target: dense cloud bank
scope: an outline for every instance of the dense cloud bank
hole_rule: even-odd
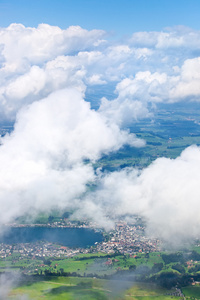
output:
[[[169,103],[183,101],[200,101],[200,32],[184,27],[171,28],[158,32],[137,32],[127,39],[120,42],[111,42],[104,31],[98,30],[87,31],[75,25],[65,30],[42,23],[36,28],[27,28],[20,24],[12,24],[7,28],[0,28],[0,112],[1,122],[10,121],[15,123],[13,133],[1,138],[0,157],[0,220],[1,224],[12,221],[17,217],[31,211],[35,213],[41,210],[51,209],[56,206],[63,208],[76,208],[76,216],[80,217],[87,216],[97,221],[99,225],[109,228],[113,225],[109,217],[127,213],[140,214],[146,218],[148,226],[147,231],[166,240],[192,238],[197,236],[200,225],[198,213],[199,205],[198,175],[200,156],[200,149],[194,146],[187,149],[175,160],[163,158],[157,160],[145,170],[139,171],[131,168],[105,175],[100,170],[94,171],[93,164],[103,155],[118,150],[126,144],[136,147],[146,146],[144,142],[124,128],[140,119],[153,117],[152,106],[155,110],[157,102]],[[90,104],[84,100],[86,90],[91,87],[107,85],[115,85],[115,97],[108,101],[106,93],[100,101],[98,110],[91,109]],[[90,182],[98,185],[97,191],[89,192],[87,187]]]
[[[68,87],[73,87],[84,93],[88,86],[117,82],[116,91],[117,96],[114,102],[106,102],[105,97],[101,105],[101,111],[107,116],[113,115],[115,119],[119,119],[122,124],[126,118],[127,111],[129,111],[128,119],[131,121],[148,115],[147,102],[174,102],[187,99],[199,101],[200,92],[199,85],[200,43],[200,32],[184,27],[169,28],[161,32],[135,32],[132,37],[121,42],[112,43],[106,38],[106,32],[99,30],[87,31],[78,26],[72,26],[65,30],[45,24],[41,24],[36,28],[27,28],[20,24],[12,24],[7,28],[0,28],[0,111],[1,119],[8,120],[15,120],[16,113],[22,107],[49,95],[56,90]]]
[[[148,168],[138,171],[132,168],[127,168],[120,171],[109,174],[100,179],[99,188],[94,194],[90,194],[85,204],[92,202],[96,204],[97,210],[100,204],[105,208],[100,211],[104,212],[103,216],[104,218],[106,209],[107,215],[114,217],[122,215],[137,214],[143,216],[147,223],[147,231],[150,236],[159,237],[172,244],[178,244],[189,239],[194,239],[199,237],[200,225],[200,220],[199,216],[200,204],[199,178],[200,158],[200,148],[196,146],[191,146],[182,152],[180,156],[175,159],[161,158],[154,161]],[[89,215],[89,208],[86,210]]]
[[[58,91],[39,101],[34,102],[29,106],[24,107],[18,114],[14,130],[11,134],[2,138],[2,144],[0,148],[0,162],[1,166],[0,173],[0,200],[2,208],[0,222],[3,223],[21,214],[29,212],[30,208],[38,210],[47,210],[57,205],[60,207],[70,207],[72,201],[81,196],[86,190],[86,184],[91,181],[95,180],[94,171],[90,163],[83,163],[86,159],[93,163],[100,158],[103,153],[107,154],[112,151],[116,151],[125,144],[133,146],[143,146],[144,142],[136,138],[134,134],[130,134],[126,131],[122,130],[114,123],[110,124],[97,112],[90,109],[90,104],[82,99],[81,95],[78,91],[71,89]]]

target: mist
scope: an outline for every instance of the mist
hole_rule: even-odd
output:
[[[17,287],[22,279],[19,273],[16,273],[12,271],[8,270],[6,272],[0,275],[0,295],[2,300],[7,300],[10,295],[12,292],[13,288]],[[29,300],[30,298],[26,295],[21,295],[14,298],[17,300]]]

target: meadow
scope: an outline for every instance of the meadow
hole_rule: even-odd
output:
[[[133,271],[137,270],[139,275],[144,268],[146,274],[149,275],[159,274],[163,272],[173,272],[179,274],[185,273],[188,274],[193,274],[188,267],[186,260],[191,261],[191,258],[195,258],[190,265],[190,268],[196,268],[194,273],[198,273],[200,268],[200,251],[199,247],[193,247],[191,254],[186,254],[183,252],[179,252],[175,253],[167,252],[138,253],[134,256],[118,254],[117,253],[110,255],[103,253],[91,253],[78,255],[70,258],[47,258],[33,259],[25,257],[21,257],[15,254],[11,255],[5,259],[0,258],[0,270],[2,272],[8,269],[14,270],[19,269],[25,273],[29,272],[31,274],[45,274],[45,270],[51,273],[75,273],[81,276],[99,276],[110,275],[125,271]],[[176,264],[181,265],[182,268],[178,268]]]
[[[142,120],[130,125],[127,129],[132,133],[136,134],[137,137],[146,141],[146,146],[141,148],[133,148],[125,146],[116,153],[113,153],[103,157],[95,164],[95,167],[102,167],[103,170],[112,171],[126,167],[130,167],[132,166],[141,169],[148,166],[153,161],[159,157],[175,158],[180,155],[183,150],[189,146],[194,145],[192,144],[200,145],[200,117],[199,119],[200,112],[199,107],[194,105],[189,107],[177,104],[172,104],[165,107],[164,105],[160,105],[157,113],[155,112],[152,120]]]
[[[195,259],[186,255],[185,261],[179,256],[170,256],[171,252],[156,252],[154,253],[138,253],[135,257],[117,254],[110,258],[102,253],[90,253],[70,258],[58,259],[54,258],[50,258],[51,264],[42,266],[43,260],[33,260],[26,258],[21,259],[13,254],[7,259],[0,259],[0,271],[2,272],[8,269],[15,270],[19,270],[31,275],[37,274],[42,275],[39,281],[29,283],[20,285],[10,292],[8,299],[18,299],[19,296],[26,295],[31,299],[46,299],[50,300],[75,299],[102,299],[136,299],[140,300],[147,299],[167,299],[183,299],[170,294],[173,290],[162,287],[167,274],[179,279],[185,277],[191,278],[192,276],[198,281],[200,277],[200,258]],[[150,123],[144,120],[134,124],[129,127],[130,132],[135,133],[138,138],[143,138],[146,142],[146,146],[141,148],[133,148],[126,146],[121,149],[117,152],[101,158],[95,165],[96,168],[100,167],[104,170],[111,171],[131,166],[141,169],[147,166],[154,160],[159,157],[176,158],[187,147],[193,144],[200,145],[200,128],[199,111],[195,107],[189,111],[187,108],[181,107],[177,104],[167,109],[159,109],[159,113],[155,115],[154,121]],[[188,286],[184,283],[182,290],[186,298],[192,298],[200,299],[200,286]],[[42,214],[34,223],[47,223],[49,220],[49,215]],[[133,277],[136,275],[143,280],[143,283],[134,283]],[[54,277],[43,276],[48,273],[58,273],[58,276]],[[195,247],[189,251],[193,250],[200,255],[200,247]],[[53,217],[60,219],[59,213],[54,213]],[[160,287],[153,285],[156,281],[160,283]],[[109,280],[104,280],[102,276],[108,276]],[[60,276],[65,273],[69,273],[66,277]],[[150,284],[146,283],[149,279],[153,282]],[[169,255],[164,258],[163,254]],[[113,263],[107,264],[108,261]],[[69,276],[73,273],[73,277]]]
[[[26,285],[21,286],[12,290],[9,295],[7,299],[17,299],[17,297],[27,296],[31,299],[39,300],[37,299],[60,300],[64,299],[75,300],[104,300],[111,299],[115,300],[134,299],[142,300],[145,299],[158,300],[180,299],[182,298],[166,294],[172,292],[172,291],[147,284],[135,284],[132,282],[127,281],[111,280],[107,281],[102,279],[92,278],[84,279],[68,277],[60,277],[58,278],[48,278],[44,281],[37,282],[33,282]]]
[[[189,287],[184,287],[182,290],[187,300],[188,299],[200,299],[200,286],[187,286]]]

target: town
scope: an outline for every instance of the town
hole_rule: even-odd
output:
[[[102,242],[98,243],[96,241],[95,245],[88,248],[71,248],[46,241],[40,241],[33,243],[18,243],[13,245],[1,243],[0,246],[0,257],[3,259],[12,255],[13,253],[18,254],[18,259],[28,257],[33,259],[37,258],[52,257],[64,258],[68,257],[72,257],[78,254],[83,253],[95,253],[100,252],[108,254],[112,254],[114,253],[134,255],[138,252],[153,252],[160,251],[160,241],[157,239],[151,239],[145,236],[144,231],[144,226],[132,224],[127,224],[127,222],[121,221],[115,223],[115,229],[109,232],[102,232],[105,238]],[[69,221],[67,225],[62,223],[54,222],[56,223],[48,224],[46,225],[52,227],[57,227],[78,226],[78,225]],[[79,228],[93,228],[95,225],[91,223],[89,224],[83,223],[85,224],[79,225]],[[19,226],[23,227],[28,226],[42,226],[40,225],[19,225],[13,224],[10,226],[14,227]]]

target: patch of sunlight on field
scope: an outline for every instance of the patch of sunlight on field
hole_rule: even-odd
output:
[[[68,300],[91,300],[95,299],[100,300],[105,300],[109,299],[107,295],[105,295],[109,292],[104,291],[103,288],[98,287],[98,284],[94,286],[93,281],[95,280],[84,280],[73,278],[64,278],[61,280],[54,279],[49,281],[44,281],[27,285],[22,286],[15,289],[11,292],[9,298],[10,300],[19,299],[18,297],[26,296],[30,299],[39,300],[43,299],[54,300],[60,300],[64,299]]]
[[[152,286],[149,284],[143,284],[139,285],[135,285],[128,290],[125,291],[123,298],[119,298],[125,300],[126,299],[142,300],[146,299],[145,300],[151,299],[149,300],[161,300],[178,299],[182,299],[182,298],[169,295],[166,295],[167,292],[169,292],[168,290],[156,287],[157,286]]]
[[[49,278],[48,280],[39,282],[35,282],[14,289],[10,294],[8,299],[12,300],[16,300],[25,296],[30,300],[32,299],[37,300],[45,299],[52,300],[122,300],[128,299],[143,300],[143,299],[148,300],[160,300],[181,299],[180,297],[176,297],[165,295],[169,291],[165,289],[158,288],[154,286],[147,284],[138,284],[131,287],[132,283],[128,282],[121,282],[117,280],[105,280],[94,278],[89,278],[60,277],[56,278]]]

